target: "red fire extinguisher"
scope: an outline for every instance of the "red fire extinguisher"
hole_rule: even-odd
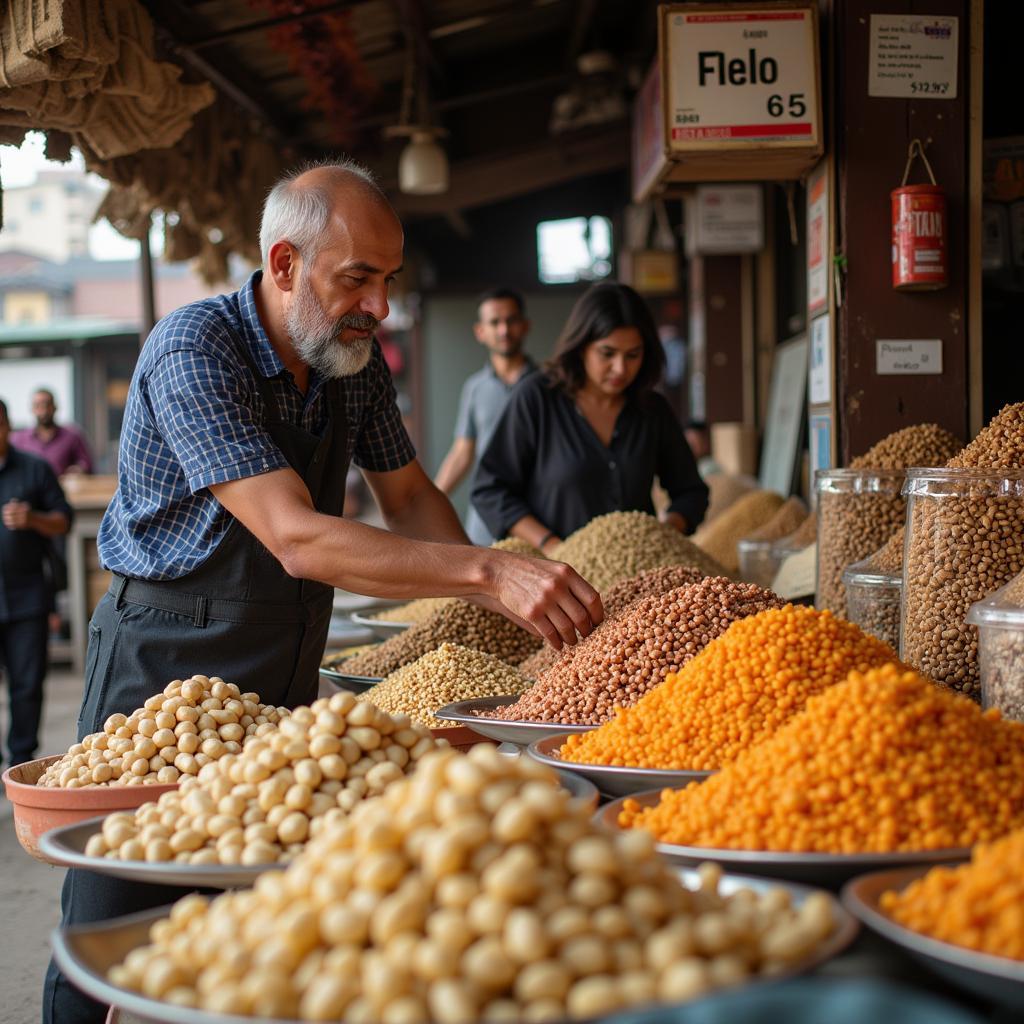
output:
[[[894,288],[902,290],[937,290],[948,285],[946,194],[936,181],[920,140],[915,138],[911,143],[901,186],[891,191],[892,215],[892,282]],[[921,156],[932,184],[906,185],[915,156]]]

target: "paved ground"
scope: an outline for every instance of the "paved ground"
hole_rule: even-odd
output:
[[[0,795],[0,975],[0,1024],[35,1024],[39,1021],[42,981],[48,959],[48,935],[59,919],[59,894],[64,872],[35,860],[23,852],[15,836],[10,804]],[[59,666],[48,678],[41,753],[56,753],[67,748],[73,740],[82,687],[82,678]],[[3,687],[3,730],[7,723],[7,689]]]

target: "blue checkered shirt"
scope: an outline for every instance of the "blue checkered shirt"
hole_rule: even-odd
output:
[[[244,350],[271,385],[283,419],[320,435],[329,416],[323,379],[312,372],[305,397],[276,354],[258,318],[253,290],[262,272],[256,272],[238,292],[190,304],[161,319],[148,338],[133,375],[120,440],[117,491],[101,523],[97,542],[102,566],[126,576],[154,580],[177,579],[206,562],[224,536],[232,518],[208,490],[211,485],[246,478],[288,467],[288,462],[266,430],[266,410]],[[347,419],[349,454],[355,465],[372,472],[396,471],[416,456],[398,411],[394,385],[378,344],[364,370],[342,380],[343,412]]]

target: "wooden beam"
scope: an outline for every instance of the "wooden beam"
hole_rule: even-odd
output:
[[[268,31],[287,24],[298,23],[325,15],[337,13],[349,10],[368,2],[368,0],[343,0],[288,15],[246,23],[192,39],[184,40],[183,44],[195,51],[220,45],[243,36]]]
[[[467,240],[472,237],[473,233],[472,228],[460,210],[450,210],[445,213],[445,218],[456,234],[462,239]]]

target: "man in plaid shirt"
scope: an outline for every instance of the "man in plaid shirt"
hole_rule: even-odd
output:
[[[217,674],[267,703],[292,707],[314,700],[335,587],[379,597],[457,596],[497,609],[558,647],[587,635],[603,616],[598,593],[565,564],[470,546],[452,506],[419,465],[396,408],[394,388],[374,335],[388,311],[388,286],[402,268],[403,233],[398,219],[368,172],[344,160],[288,176],[271,191],[264,208],[260,232],[263,266],[237,293],[191,304],[161,320],[147,340],[134,375],[126,409],[118,468],[118,489],[100,527],[98,552],[114,579],[91,620],[80,736],[99,730],[113,712],[130,713],[174,677]],[[127,883],[71,870],[62,899],[65,924],[102,920],[176,899],[179,890]],[[61,1024],[102,1024],[106,1010],[74,990],[51,964],[44,995],[44,1020]],[[349,460],[361,469],[384,517],[386,531],[340,517]]]

